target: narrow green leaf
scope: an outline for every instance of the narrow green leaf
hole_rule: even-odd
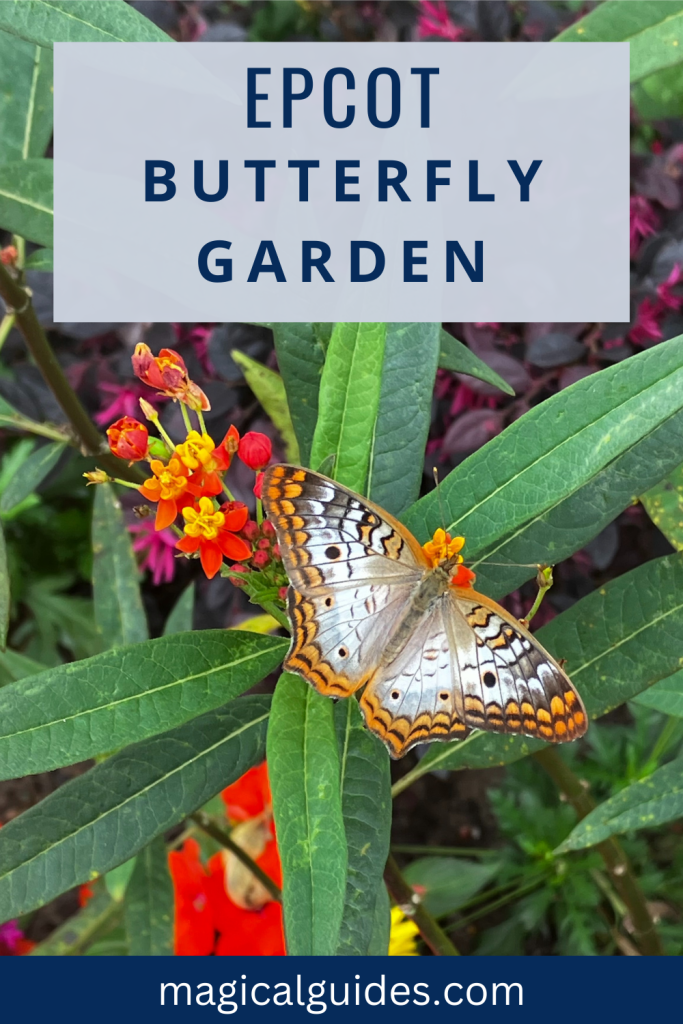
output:
[[[0,502],[0,511],[9,512],[26,498],[39,486],[56,464],[67,446],[59,441],[42,446],[28,456],[22,464],[19,471],[14,475],[4,490]]]
[[[383,873],[389,851],[391,820],[391,785],[388,754],[379,739],[365,729],[356,699],[340,700],[334,708],[334,721],[338,739],[341,774],[342,809],[348,852],[348,866],[343,916],[336,955],[368,955],[372,940],[376,905],[384,888]]]
[[[195,588],[194,583],[190,583],[181,594],[169,615],[164,628],[163,635],[168,636],[183,632],[190,632],[193,628],[193,622],[195,595]]]
[[[683,718],[683,668],[656,683],[648,689],[637,695],[633,700],[638,704],[649,707],[674,717]]]
[[[298,676],[284,673],[275,690],[268,736],[267,757],[272,790],[274,818],[283,870],[283,906],[288,955],[334,955],[338,946],[344,906],[347,852],[339,784],[340,768],[332,701],[318,694]]]
[[[514,396],[514,389],[498,374],[476,355],[463,343],[441,328],[439,335],[440,341],[439,368],[469,375],[492,385],[509,395]]]
[[[379,403],[386,328],[385,323],[337,323],[332,333],[321,380],[319,413],[311,451],[311,461],[313,465],[319,464],[330,455],[335,455],[334,477],[356,491],[364,493],[366,487],[371,445]]]
[[[683,550],[683,465],[680,465],[664,479],[644,493],[641,497],[641,501],[654,524],[658,527],[673,547],[679,550]]]
[[[430,914],[437,916],[442,916],[453,912],[475,895],[497,875],[501,866],[500,861],[480,863],[454,858],[428,856],[412,861],[402,873],[411,886],[421,886],[423,891],[422,903]]]
[[[624,3],[619,0],[606,0],[578,22],[576,22],[556,37],[556,41],[629,41],[630,47],[631,82],[635,82],[659,70],[680,63],[683,59],[683,4],[674,0],[651,0],[639,3]]]
[[[537,632],[538,640],[557,658],[565,658],[567,672],[581,694],[591,720],[603,715],[680,669],[683,646],[683,558],[677,554],[651,561],[612,581],[575,604]],[[394,786],[394,792],[400,792],[422,775],[435,769],[481,768],[509,763],[545,746],[541,741],[528,738],[474,732],[464,741],[433,744],[417,766]]]
[[[433,395],[439,349],[439,325],[428,323],[388,323],[386,327],[386,335],[379,402],[371,446],[367,493],[369,497],[394,515],[399,515],[418,498],[424,469],[424,455],[431,418]]]
[[[25,264],[26,269],[42,271],[53,271],[53,249],[43,248],[36,251],[29,255]]]
[[[6,647],[5,651],[0,651],[0,687],[45,670],[48,667],[18,652]],[[3,578],[0,573],[0,588]]]
[[[683,438],[683,339],[677,338],[586,378],[536,406],[454,470],[442,481],[440,498],[434,491],[419,501],[402,518],[422,543],[442,524],[442,506],[445,510],[449,532],[466,536],[465,557],[478,573],[477,588],[494,597],[503,596],[535,573],[519,563],[556,563],[589,541],[634,498],[671,470],[681,456],[673,439]],[[518,564],[509,567],[487,566],[486,561]]]
[[[126,748],[83,775],[72,780],[0,829],[0,919],[7,920],[29,911],[78,884],[92,880],[132,856],[263,759],[270,698],[262,695],[241,698],[164,734]]]
[[[32,157],[43,157],[52,132],[52,51],[21,40],[13,35],[0,31],[0,163]]]
[[[126,891],[125,902],[125,917],[129,954],[141,956],[173,956],[174,898],[173,885],[169,870],[167,848],[163,836],[158,836],[137,855],[135,867]]]
[[[95,488],[92,527],[94,613],[98,630],[108,648],[125,644],[133,644],[148,639],[147,621],[139,586],[139,573],[120,502],[112,485],[104,484]]]
[[[123,910],[121,903],[113,899],[103,884],[98,884],[92,897],[87,905],[60,926],[30,952],[30,956],[58,956],[81,955],[86,947],[101,933],[112,928],[122,916]]]
[[[32,158],[25,160],[16,160],[0,164],[0,224],[5,230],[14,232],[31,241],[47,247],[53,247],[53,161],[48,159]],[[0,5],[0,20],[2,10]]]
[[[367,955],[372,956],[384,956],[388,954],[391,925],[390,900],[384,882],[380,886],[376,901],[372,929],[372,933]]]
[[[283,381],[280,375],[239,350],[233,350],[230,355],[243,372],[248,385],[280,434],[285,445],[285,455],[288,462],[297,464],[299,460],[299,449],[288,405]]]
[[[238,696],[278,666],[288,647],[287,639],[231,630],[207,630],[169,636],[106,652],[95,657],[63,665],[0,689],[0,778],[12,778],[48,770],[105,753],[177,726]]]
[[[578,823],[567,838],[557,849],[559,853],[590,847],[614,835],[645,828],[651,828],[683,816],[683,758],[679,758],[657,769],[645,779],[632,783],[597,807]]]
[[[104,3],[99,0],[5,0],[0,6],[0,28],[21,38],[43,46],[51,46],[55,41],[64,42],[97,41],[110,42],[119,41],[144,42],[171,41],[170,37],[152,22],[122,0],[108,0]]]
[[[266,325],[272,328],[280,373],[282,377],[302,464],[309,465],[312,442],[318,414],[318,397],[327,344],[325,339],[327,332],[322,329],[330,326],[310,323],[275,323]]]
[[[5,540],[1,522],[0,523],[0,650],[5,651],[9,626],[11,602],[9,570],[8,566]]]

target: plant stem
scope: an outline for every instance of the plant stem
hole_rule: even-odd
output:
[[[66,429],[54,426],[50,424],[42,424],[32,420],[19,414],[14,414],[0,413],[0,426],[23,431],[45,437],[51,440],[73,444],[73,439],[69,434]]]
[[[16,316],[16,324],[23,335],[30,353],[57,401],[67,417],[76,440],[84,453],[96,456],[104,468],[113,475],[120,475],[137,482],[141,481],[138,471],[109,453],[104,441],[67,379],[38,320],[28,292],[14,279],[5,266],[0,263],[0,295]]]
[[[415,922],[423,939],[435,955],[443,955],[458,956],[459,952],[437,922],[419,902],[414,903],[415,895],[413,890],[405,880],[394,857],[390,854],[387,861],[384,874],[384,879],[390,894],[404,913]]]
[[[537,612],[548,590],[552,587],[553,583],[552,567],[544,566],[540,566],[537,572],[537,581],[538,591],[533,604],[529,612],[525,618],[521,620],[524,626],[528,627],[531,621]]]
[[[466,857],[489,859],[500,857],[500,851],[493,849],[448,847],[436,846],[429,846],[414,844],[391,844],[391,852],[400,853],[435,856],[443,856]]]
[[[188,411],[186,406],[181,401],[180,406],[181,412],[188,436],[192,432],[193,428],[190,420]]]
[[[277,621],[284,630],[291,634],[291,627],[289,622],[285,613],[278,608],[275,602],[266,601],[261,603],[261,607]]]
[[[196,825],[236,856],[239,861],[251,872],[264,887],[275,901],[282,902],[282,897],[281,891],[275,883],[231,837],[229,831],[221,826],[203,811],[199,810],[188,816]]]
[[[666,955],[640,886],[622,846],[615,838],[611,838],[595,845],[607,868],[612,884],[623,902],[628,908],[633,926],[633,937],[644,955]],[[532,755],[553,780],[575,809],[580,820],[588,815],[596,805],[581,781],[555,750],[549,747]]]
[[[1,349],[15,322],[15,314],[5,314],[5,315],[0,323],[0,349]]]

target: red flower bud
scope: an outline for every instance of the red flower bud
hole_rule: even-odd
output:
[[[242,534],[245,539],[250,542],[255,542],[259,535],[259,526],[254,520],[248,520],[242,530]]]
[[[253,565],[259,568],[264,568],[268,564],[270,560],[270,556],[267,552],[262,550],[258,550],[254,555],[252,561]]]
[[[267,550],[271,547],[270,542],[267,538],[261,538],[257,543],[257,548],[260,550]]]
[[[258,499],[262,499],[262,490],[264,474],[262,471],[257,474],[255,485],[253,489],[253,493]]]
[[[273,558],[277,560],[282,560],[280,545],[276,544],[273,548],[271,553]]]
[[[251,571],[247,566],[239,564],[235,564],[231,566],[231,572],[239,573],[246,577]],[[246,585],[246,579],[240,579],[230,576],[230,581],[237,587],[242,587]]]
[[[288,586],[284,586],[279,589],[278,594],[279,599],[285,601],[287,600]]]
[[[148,432],[147,427],[128,415],[118,420],[107,429],[107,434],[109,446],[113,454],[120,458],[131,462],[140,461],[146,458],[149,446]]]
[[[276,531],[273,523],[268,520],[264,520],[261,526],[261,531],[264,537],[273,538],[276,536]]]
[[[256,432],[249,432],[240,439],[238,451],[239,457],[250,469],[257,471],[263,470],[270,460],[272,453],[272,443],[266,435]]]
[[[182,402],[194,410],[208,411],[211,406],[202,390],[190,380],[184,360],[175,350],[163,348],[155,358],[148,345],[140,342],[136,347],[132,359],[134,373],[142,381],[162,393]]]
[[[18,256],[18,251],[16,247],[12,245],[10,245],[0,250],[0,263],[6,266],[15,267]]]

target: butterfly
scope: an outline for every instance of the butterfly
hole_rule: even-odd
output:
[[[317,472],[279,463],[266,469],[261,493],[267,516],[274,525],[289,581],[288,609],[293,639],[283,667],[307,680],[321,694],[336,698],[348,697],[365,686],[359,702],[367,727],[384,742],[393,758],[400,758],[417,743],[463,738],[473,730],[526,735],[557,743],[575,739],[585,733],[588,719],[581,698],[561,667],[524,626],[493,600],[471,589],[474,574],[463,566],[459,550],[464,541],[437,530],[432,541],[422,546],[400,522],[373,503]]]

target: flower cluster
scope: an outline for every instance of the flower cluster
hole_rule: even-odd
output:
[[[162,349],[156,357],[146,344],[138,344],[132,359],[134,372],[141,382],[156,390],[158,395],[180,403],[186,430],[186,438],[176,444],[161,426],[157,409],[142,397],[139,404],[146,419],[156,427],[160,436],[151,436],[147,426],[130,415],[124,415],[106,430],[111,453],[128,463],[147,462],[151,475],[137,488],[145,499],[156,506],[154,532],[164,534],[166,555],[155,577],[158,581],[173,575],[168,566],[169,528],[176,533],[175,549],[186,556],[199,558],[206,576],[212,579],[220,570],[258,599],[282,600],[287,586],[273,525],[263,519],[260,497],[263,473],[272,456],[270,438],[252,431],[242,436],[232,424],[218,446],[207,432],[202,413],[211,407],[203,391],[191,380],[182,357],[173,349]],[[257,521],[251,520],[245,503],[235,500],[224,479],[235,455],[256,474],[254,492],[257,498]],[[152,549],[149,526],[141,527],[138,549]],[[101,470],[85,474],[90,483],[108,482],[112,479]],[[196,415],[197,427],[191,423],[190,414]]]
[[[432,540],[423,545],[423,550],[432,569],[446,562],[454,562],[454,571],[449,584],[458,587],[471,588],[476,577],[474,572],[463,565],[463,558],[460,552],[466,541],[463,537],[453,537],[439,527],[434,533]]]
[[[657,286],[655,298],[645,298],[638,307],[636,321],[628,336],[635,345],[646,346],[663,338],[662,321],[669,311],[677,311],[683,307],[683,295],[675,294],[672,289],[683,282],[683,273],[680,263],[675,263],[667,279]]]

